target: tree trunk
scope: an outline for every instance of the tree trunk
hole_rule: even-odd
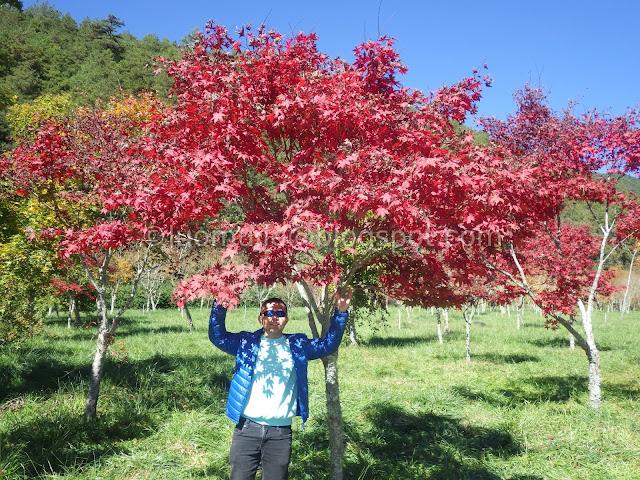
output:
[[[443,333],[445,334],[445,335],[449,333],[449,322],[448,309],[446,308],[445,307],[442,311],[445,320],[444,331]]]
[[[524,296],[522,295],[518,298],[517,305],[517,329],[520,329],[523,323],[522,314],[524,303]]]
[[[627,280],[623,297],[620,308],[621,314],[622,315],[629,312],[629,293],[632,274],[633,267],[636,256],[638,252],[638,249],[634,249],[632,253],[632,257],[630,263],[629,272],[628,270]]]
[[[192,331],[194,330],[194,324],[189,310],[187,304],[186,306],[186,302],[183,308],[188,320],[188,322],[189,330]]]
[[[75,308],[73,299],[71,295],[70,294],[69,300],[68,315],[67,328],[70,329],[72,328],[72,321],[71,321],[73,313],[74,308]]]
[[[113,253],[108,250],[96,276],[93,274],[84,257],[80,257],[81,262],[96,291],[96,301],[99,323],[99,330],[94,357],[90,374],[89,389],[84,411],[85,418],[92,419],[96,417],[100,386],[107,349],[112,342],[119,320],[124,312],[128,309],[134,298],[142,273],[147,262],[153,245],[148,244],[143,258],[132,282],[131,290],[125,303],[109,323],[108,319],[106,293],[108,282],[108,266]]]
[[[353,317],[349,319],[349,334],[350,344],[354,346],[358,346],[356,327],[355,323],[355,319]]]
[[[599,353],[595,340],[592,321],[592,311],[591,304],[587,304],[586,309],[582,302],[579,302],[581,313],[583,329],[585,333],[585,342],[581,345],[587,356],[589,363],[589,403],[592,408],[600,411],[602,402],[601,391],[600,364]]]
[[[589,378],[588,382],[589,392],[589,404],[593,409],[600,410],[602,401],[601,394],[601,384],[600,371],[599,352],[595,343],[595,339],[593,334],[591,310],[588,306],[586,308],[582,301],[577,301],[581,312],[583,328],[585,333],[585,338],[575,329],[571,322],[558,315],[553,315],[570,333],[575,339],[575,340],[585,353],[589,362]]]
[[[439,307],[436,311],[437,325],[437,329],[438,339],[440,344],[443,344],[443,340],[441,324],[441,310]]]
[[[112,291],[111,296],[110,310],[110,314],[113,315],[115,309],[115,305],[117,298],[117,293],[116,291]]]
[[[86,418],[91,419],[96,417],[98,400],[101,380],[106,352],[113,338],[113,334],[109,326],[106,307],[105,291],[98,291],[96,297],[98,312],[100,321],[98,338],[90,375],[89,389],[84,412]]]
[[[343,480],[344,442],[343,421],[339,393],[338,370],[338,351],[322,359],[325,372],[325,391],[330,452],[329,465],[329,480]],[[329,329],[332,315],[332,304],[329,298],[328,289],[323,287],[320,303],[316,301],[309,285],[304,280],[296,283],[308,316],[310,326],[314,338],[319,338],[314,316],[322,328],[321,332],[324,336]]]
[[[330,472],[329,476],[330,480],[343,480],[344,441],[343,424],[343,420],[339,395],[338,368],[337,362],[338,358],[338,352],[336,352],[322,359],[325,370],[325,378],[326,398],[327,416],[329,435],[330,457],[329,464]]]
[[[472,306],[463,308],[463,315],[465,320],[466,328],[466,360],[469,361],[471,360],[470,347],[470,329],[474,312],[474,308],[475,307]]]
[[[601,389],[600,367],[599,358],[599,351],[594,345],[593,347],[588,355],[589,361],[589,402],[591,407],[597,410],[601,409],[602,400]]]
[[[77,294],[76,292],[70,291],[69,294],[69,301],[68,324],[69,330],[72,326],[71,320],[73,316],[74,322],[74,326],[79,327],[81,324],[81,320],[79,312]]]

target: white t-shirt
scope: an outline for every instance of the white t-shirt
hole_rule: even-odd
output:
[[[261,336],[260,345],[252,379],[250,392],[242,416],[261,424],[278,426],[291,425],[293,418],[296,414],[297,404],[297,380],[291,353],[286,337],[284,335],[277,339],[271,339]]]

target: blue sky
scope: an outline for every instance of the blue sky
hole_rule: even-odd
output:
[[[220,0],[142,1],[50,0],[50,4],[80,22],[83,18],[100,19],[112,13],[125,22],[124,30],[138,37],[152,32],[162,38],[179,41],[193,29],[202,29],[209,19],[231,29],[248,23],[263,24],[284,34],[301,31],[317,33],[320,49],[330,55],[351,59],[353,48],[363,41],[378,38],[378,33],[397,38],[396,47],[409,72],[400,79],[405,86],[428,92],[470,75],[473,68],[487,64],[494,81],[493,86],[485,90],[479,108],[479,115],[504,117],[515,109],[512,93],[528,83],[546,87],[553,108],[563,109],[569,100],[578,101],[581,107],[620,114],[628,107],[638,107],[640,103],[640,54],[638,28],[640,24],[640,1],[509,0],[459,1],[359,0],[290,1]],[[36,2],[24,0],[25,8]]]

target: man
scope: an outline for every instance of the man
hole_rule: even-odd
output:
[[[262,461],[262,480],[287,479],[291,453],[291,425],[293,417],[301,415],[303,423],[308,419],[308,398],[307,361],[324,357],[334,352],[339,347],[347,320],[351,293],[337,296],[336,308],[327,334],[323,338],[309,339],[305,334],[284,334],[283,331],[288,321],[287,305],[280,298],[271,298],[262,303],[258,320],[263,327],[253,333],[244,331],[237,333],[227,332],[225,325],[226,309],[215,302],[212,308],[209,326],[209,338],[214,345],[236,358],[235,373],[231,383],[226,412],[228,417],[236,423],[230,451],[231,480],[253,480]]]

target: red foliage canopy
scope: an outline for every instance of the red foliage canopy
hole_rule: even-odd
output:
[[[317,51],[315,36],[300,34],[290,40],[264,29],[231,37],[224,28],[213,24],[179,62],[167,62],[166,69],[175,79],[176,108],[154,134],[163,143],[148,151],[158,163],[183,164],[182,177],[173,179],[181,191],[198,196],[213,190],[241,207],[244,215],[238,225],[225,224],[220,217],[213,227],[238,229],[216,268],[182,283],[177,297],[180,301],[212,292],[232,298],[239,289],[214,279],[218,276],[231,282],[232,259],[239,253],[248,265],[237,278],[240,286],[248,277],[264,283],[303,279],[316,284],[347,282],[356,269],[377,264],[386,266],[380,281],[392,295],[414,303],[437,304],[455,303],[454,284],[467,281],[471,270],[481,268],[469,261],[469,252],[494,250],[502,239],[517,240],[528,235],[528,224],[547,214],[540,206],[545,195],[535,181],[538,167],[515,164],[501,150],[477,145],[470,134],[456,127],[475,107],[483,81],[477,75],[428,96],[401,87],[396,77],[405,71],[388,37],[356,47],[353,62],[330,58]]]

